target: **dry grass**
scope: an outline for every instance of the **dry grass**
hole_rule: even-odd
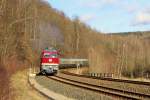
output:
[[[14,90],[13,92],[15,96],[15,100],[48,100],[40,94],[31,87],[30,86],[28,83],[27,70],[23,70],[25,71],[20,71],[15,74],[11,77],[11,85]]]

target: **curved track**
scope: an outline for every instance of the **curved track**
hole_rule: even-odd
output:
[[[93,79],[92,77],[90,78],[86,76],[75,74],[67,72],[62,72],[58,74],[55,76],[51,76],[47,78],[49,78],[63,83],[75,86],[81,88],[82,88],[96,92],[102,93],[106,95],[113,96],[118,98],[129,99],[135,100],[144,99],[150,99],[150,95],[149,94],[139,93],[134,92],[130,91],[123,90],[114,88],[112,87],[108,87],[101,85],[97,83],[92,83],[88,82],[90,81],[100,80],[96,78],[96,80],[94,77],[94,80]],[[110,80],[113,81],[115,80]]]
[[[84,75],[76,74],[65,71],[60,72],[62,73],[74,76],[83,77],[95,79],[102,80],[112,81],[119,82],[130,83],[140,85],[145,85],[150,86],[150,82],[138,81],[133,80],[119,79],[110,78],[100,77],[95,77]]]

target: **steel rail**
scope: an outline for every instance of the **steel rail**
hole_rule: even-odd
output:
[[[66,78],[62,77],[60,76],[62,75],[58,76],[55,77],[57,77],[62,78],[66,80],[77,82],[81,83],[92,86],[99,88],[105,89],[113,91],[120,93],[121,93],[134,96],[140,98],[149,98],[150,100],[150,95],[148,94],[141,93],[133,92],[125,90],[113,88],[114,87],[108,87],[99,85],[91,84],[86,82],[76,81],[78,80],[73,80],[73,78],[67,79],[69,78],[64,77]]]
[[[138,81],[133,80],[119,79],[111,78],[99,77],[95,77],[84,75],[76,74],[65,71],[61,71],[61,73],[62,73],[74,76],[81,77],[89,78],[101,80],[111,81],[118,82],[131,83],[133,84],[144,85],[150,86],[150,82]]]
[[[59,76],[50,76],[52,77],[47,77],[49,78],[63,83],[75,86],[80,88],[84,88],[85,89],[90,90],[101,93],[117,97],[127,99],[137,100],[145,98],[145,94],[144,96],[140,94],[131,92],[129,91],[125,91],[111,88],[100,86],[87,83],[81,82],[75,80],[69,79]],[[147,96],[146,94],[146,98],[150,98],[150,96]]]

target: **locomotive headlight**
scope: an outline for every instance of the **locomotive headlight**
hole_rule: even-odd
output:
[[[52,62],[52,59],[49,59],[49,62]]]

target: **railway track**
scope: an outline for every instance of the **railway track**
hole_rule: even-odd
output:
[[[93,81],[98,80],[100,79],[95,79],[87,77],[85,77],[82,75],[78,75],[71,73],[65,72],[61,72],[63,73],[60,73],[55,76],[46,77],[60,82],[71,85],[81,88],[82,88],[96,92],[98,92],[106,95],[113,96],[118,98],[134,100],[147,99],[147,100],[150,99],[150,95],[148,94],[140,93],[129,91],[118,89],[112,87],[108,87],[101,85],[97,83],[93,84],[95,83],[91,83],[88,81],[92,81],[95,82]]]
[[[85,75],[76,74],[65,71],[60,72],[62,73],[74,76],[82,77],[96,79],[101,80],[105,80],[110,81],[119,82],[130,83],[140,85],[145,85],[150,86],[150,82],[138,81],[133,80],[119,79],[112,78],[102,77],[96,77]]]

